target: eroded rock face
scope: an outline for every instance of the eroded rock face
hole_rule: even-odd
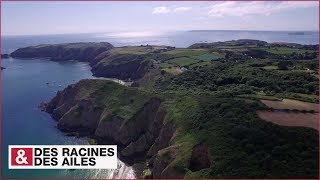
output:
[[[111,55],[107,52],[100,55],[94,60],[97,64],[93,64],[92,71],[94,76],[101,77],[117,78],[120,79],[124,80],[128,79],[135,80],[139,79],[143,77],[147,71],[149,66],[150,61],[144,61],[143,56],[139,55],[131,54],[121,54]]]
[[[189,169],[192,171],[198,171],[205,168],[209,168],[211,165],[210,159],[209,157],[208,146],[204,144],[200,143],[202,144],[195,145],[193,148],[192,154],[191,156]]]
[[[64,131],[77,131],[83,134],[91,134],[94,132],[98,125],[100,117],[103,111],[103,107],[95,106],[93,102],[91,100],[83,99],[74,106],[67,111],[60,119],[57,126],[60,129]]]
[[[99,105],[94,101],[95,91],[91,89],[87,83],[94,81],[92,80],[83,80],[76,84],[68,86],[65,90],[58,92],[56,96],[48,103],[40,105],[45,112],[51,113],[52,117],[58,121],[58,128],[63,131],[77,133],[81,135],[93,135],[98,138],[98,143],[114,143],[118,145],[119,155],[119,159],[135,159],[137,156],[145,158],[147,154],[152,158],[156,155],[158,151],[168,146],[170,140],[175,130],[174,123],[165,121],[165,112],[162,106],[160,99],[154,97],[150,99],[129,119],[125,120],[115,114],[110,118],[105,118],[110,112],[109,104]]]
[[[155,158],[153,165],[153,178],[182,178],[185,176],[185,172],[174,168],[175,167],[170,166],[170,165],[178,155],[181,151],[182,146],[178,145],[173,145],[159,151],[157,156]]]
[[[167,147],[168,147],[170,141],[173,135],[176,130],[175,124],[172,122],[165,122],[162,128],[161,129],[159,136],[157,138],[150,148],[147,154],[147,157],[151,158],[155,156],[159,150],[163,149]],[[151,162],[150,161],[151,165],[153,162],[153,158]]]
[[[95,133],[96,136],[101,137],[107,139],[111,139],[118,144],[126,146],[136,141],[143,135],[149,131],[148,138],[154,139],[156,137],[149,137],[152,136],[157,136],[160,130],[159,127],[163,124],[164,112],[160,108],[161,101],[156,98],[152,98],[146,103],[142,109],[138,111],[134,117],[129,120],[125,122],[121,119],[116,116],[112,119],[108,121],[104,120],[100,121],[99,125]]]

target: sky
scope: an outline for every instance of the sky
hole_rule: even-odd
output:
[[[297,31],[304,30],[318,30],[319,26],[319,5],[317,1],[291,2],[284,1],[276,2],[266,2],[256,1],[248,2],[222,1],[210,2],[206,1],[190,2],[148,2],[144,1],[136,2],[102,2],[100,1],[90,2],[11,2],[1,2],[1,27],[2,35],[34,35],[57,34],[80,33],[119,33],[124,36],[139,35],[139,34],[150,35],[167,31],[202,30],[272,30],[276,31],[287,30]]]

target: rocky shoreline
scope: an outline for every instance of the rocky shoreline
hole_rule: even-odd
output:
[[[143,162],[149,158],[149,167],[153,167],[154,177],[163,177],[159,174],[164,170],[162,163],[158,164],[157,155],[158,151],[167,147],[176,129],[174,123],[165,121],[165,113],[159,98],[151,97],[147,102],[143,104],[141,108],[134,112],[132,117],[125,122],[124,119],[116,115],[107,120],[103,119],[108,113],[108,107],[102,106],[97,106],[94,101],[95,97],[94,93],[80,97],[81,89],[86,88],[91,88],[97,84],[103,86],[105,81],[103,80],[83,80],[76,84],[68,86],[65,90],[58,92],[56,96],[48,103],[41,104],[41,109],[51,115],[58,122],[57,126],[61,131],[66,132],[70,135],[87,136],[96,140],[97,144],[114,144],[118,145],[119,155],[119,159],[128,164],[132,165],[135,163]],[[109,83],[109,86],[119,86],[113,83]]]

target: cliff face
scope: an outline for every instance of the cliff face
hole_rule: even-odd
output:
[[[49,58],[54,61],[74,60],[83,61],[89,61],[94,59],[95,57],[103,52],[104,52],[114,47],[110,44],[106,42],[102,42],[98,43],[72,43],[62,44],[44,45],[32,46],[18,49],[10,54],[12,57],[23,58]]]
[[[127,79],[136,80],[142,78],[147,71],[149,66],[150,62],[144,60],[144,56],[140,55],[132,54],[114,54],[110,53],[101,58],[102,57],[97,57],[94,61],[98,63],[94,64],[93,63],[92,71],[94,75],[94,76],[105,77],[116,78],[124,80]]]
[[[66,132],[76,132],[85,135],[94,135],[100,144],[108,144],[113,143],[118,145],[119,153],[119,158],[128,163],[134,163],[135,159],[147,158],[151,159],[156,157],[158,151],[168,146],[171,139],[176,129],[174,124],[165,120],[165,112],[161,101],[158,97],[153,97],[147,94],[143,94],[133,89],[121,86],[112,82],[103,80],[83,80],[76,84],[68,86],[65,90],[58,92],[56,96],[48,103],[42,105],[43,110],[51,114],[53,118],[58,121],[58,128]]]

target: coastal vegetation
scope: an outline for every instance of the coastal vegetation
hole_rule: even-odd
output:
[[[160,178],[318,178],[319,173],[318,118],[318,68],[319,45],[304,45],[288,43],[271,43],[255,40],[237,40],[233,41],[194,44],[187,48],[177,48],[166,46],[138,46],[116,47],[108,46],[108,49],[85,61],[90,62],[94,75],[133,82],[129,87],[102,79],[82,80],[60,92],[49,102],[42,104],[41,108],[58,121],[58,128],[68,133],[72,132],[91,137],[90,144],[101,144],[114,143],[118,145],[119,158],[128,164],[144,163],[144,170],[140,174],[145,177]],[[10,55],[29,53],[25,58],[30,58],[30,51],[36,57],[40,56],[49,57],[45,54],[37,54],[39,46],[19,50]],[[78,51],[83,54],[86,47]],[[64,46],[54,45],[64,50]],[[70,55],[78,57],[78,53]],[[89,55],[91,50],[85,50]]]

